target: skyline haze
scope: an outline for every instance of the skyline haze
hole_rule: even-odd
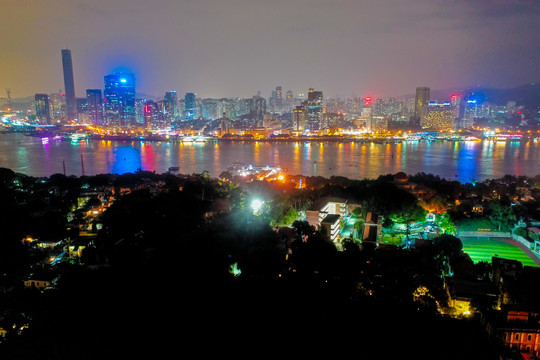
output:
[[[71,49],[77,97],[85,97],[85,89],[103,89],[103,76],[119,69],[130,69],[137,78],[137,91],[153,96],[161,96],[172,89],[181,94],[192,91],[202,97],[251,97],[259,92],[266,98],[276,86],[304,93],[310,87],[323,91],[326,97],[341,96],[399,96],[412,93],[419,86],[441,89],[480,86],[500,88],[517,86],[540,80],[540,71],[536,59],[540,58],[540,2],[525,0],[467,1],[417,0],[405,3],[395,0],[375,2],[345,0],[247,1],[242,0],[164,1],[57,1],[50,3],[31,3],[9,0],[3,6],[9,15],[0,26],[6,36],[0,62],[0,83],[11,90],[14,98],[64,89],[60,49]]]

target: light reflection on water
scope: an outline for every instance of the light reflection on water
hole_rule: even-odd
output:
[[[133,172],[139,169],[164,173],[172,166],[178,166],[181,173],[190,174],[208,170],[212,176],[218,176],[235,162],[257,166],[279,166],[287,169],[290,174],[330,177],[336,175],[359,179],[374,178],[384,174],[394,174],[401,171],[411,174],[422,172],[435,174],[448,179],[467,181],[501,177],[506,174],[535,176],[540,173],[540,142],[498,142],[493,141],[475,142],[405,142],[396,144],[315,142],[285,142],[279,143],[257,142],[252,143],[232,142],[182,143],[154,142],[124,142],[84,140],[75,142],[65,141],[50,141],[45,145],[40,139],[19,134],[0,134],[0,166],[33,176],[49,176],[55,173],[62,173],[64,162],[67,175],[81,175],[83,157],[85,175]]]

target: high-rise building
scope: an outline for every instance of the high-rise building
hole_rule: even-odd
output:
[[[293,130],[298,131],[303,131],[305,127],[306,118],[305,115],[304,107],[300,105],[293,109]]]
[[[195,93],[186,93],[185,97],[184,98],[184,119],[187,120],[194,120],[198,118],[198,109],[196,95]]]
[[[253,107],[252,112],[250,112],[254,115],[252,117],[255,122],[262,122],[266,113],[266,99],[260,96],[261,95],[257,95],[253,97],[253,104],[252,102]]]
[[[66,120],[66,113],[65,94],[62,94],[60,90],[58,93],[53,93],[49,95],[49,100],[51,119],[52,122],[59,123]]]
[[[421,120],[420,124],[423,129],[435,131],[446,130],[453,130],[454,128],[455,109],[451,106],[450,102],[441,103],[435,102],[429,102],[424,106],[422,107],[421,116]]]
[[[178,99],[176,91],[170,91],[165,93],[164,102],[165,109],[164,110],[165,115],[169,123],[174,123],[179,120],[178,119],[179,115],[178,110]]]
[[[286,110],[289,111],[293,108],[294,100],[294,98],[292,90],[288,90],[286,93],[286,97],[285,104],[287,108]]]
[[[77,112],[80,116],[81,113],[87,113],[87,99],[85,98],[76,98],[76,104]]]
[[[275,106],[277,111],[280,112],[282,111],[283,103],[282,87],[281,86],[277,86],[275,92]]]
[[[308,92],[308,98],[305,103],[308,125],[311,130],[322,129],[322,125],[323,105],[323,95],[322,91],[316,91],[311,87]]]
[[[51,121],[49,103],[49,98],[47,94],[35,94],[35,108],[37,121],[41,124],[45,125],[50,125]]]
[[[117,126],[121,128],[136,125],[135,108],[135,77],[133,73],[119,72],[104,76],[105,86],[104,93],[105,115],[107,125]]]
[[[103,125],[103,108],[102,93],[100,89],[86,89],[87,103],[87,107],[88,117],[91,124],[96,125]]]
[[[71,52],[69,49],[61,49],[62,57],[63,71],[64,81],[67,117],[68,122],[77,119],[76,100],[75,94],[74,79]]]
[[[417,87],[416,90],[415,103],[414,116],[413,121],[411,125],[416,127],[420,125],[420,120],[422,108],[427,105],[430,100],[430,87]]]

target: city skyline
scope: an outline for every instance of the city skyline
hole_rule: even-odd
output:
[[[413,92],[416,87],[447,88],[480,86],[500,88],[517,86],[539,80],[540,72],[534,60],[540,56],[538,22],[540,3],[525,0],[509,3],[504,1],[450,2],[419,0],[405,5],[392,1],[374,4],[344,0],[337,3],[322,0],[268,3],[233,0],[218,2],[210,1],[176,4],[160,1],[150,5],[143,2],[60,2],[44,5],[8,1],[5,12],[12,14],[2,25],[9,34],[1,61],[3,70],[0,80],[15,98],[38,93],[49,93],[63,88],[62,69],[58,60],[58,49],[71,49],[77,97],[84,97],[86,89],[102,88],[102,77],[120,68],[129,69],[135,74],[141,93],[157,96],[174,89],[180,94],[193,92],[205,97],[249,97],[260,91],[265,98],[276,85],[297,93],[311,87],[323,90],[327,96],[399,96]]]

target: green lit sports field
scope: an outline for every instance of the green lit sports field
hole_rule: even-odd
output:
[[[518,247],[495,238],[461,238],[463,246],[463,251],[467,253],[470,256],[474,263],[481,261],[491,262],[491,257],[496,256],[508,259],[520,261],[525,266],[537,267],[538,265],[525,253]]]

